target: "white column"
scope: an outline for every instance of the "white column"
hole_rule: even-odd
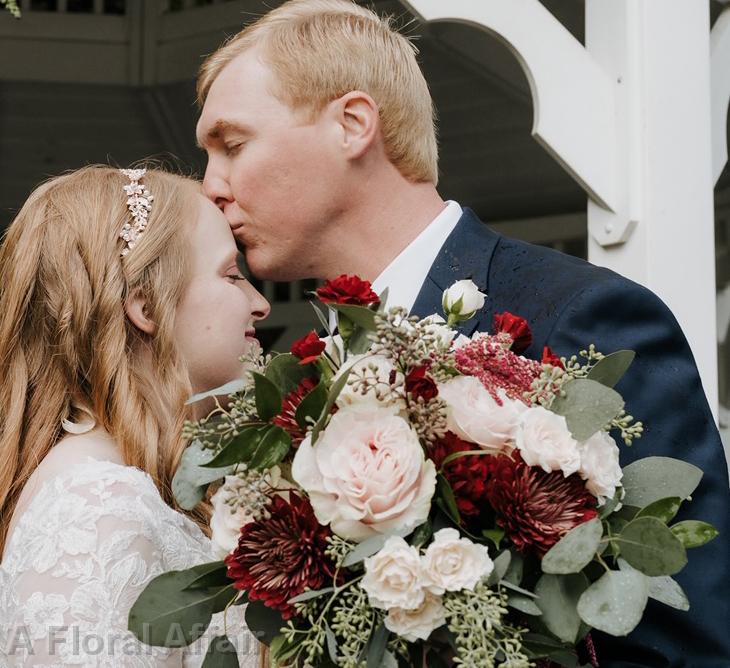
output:
[[[612,213],[589,201],[589,260],[612,269],[650,288],[668,304],[685,332],[698,365],[707,397],[717,419],[718,401],[713,193],[710,93],[710,34],[709,3],[701,0],[586,0],[586,47],[617,83],[617,126],[626,186],[622,214]],[[627,217],[636,226],[625,243],[606,246],[599,243],[602,234],[612,226],[614,217],[620,225]]]

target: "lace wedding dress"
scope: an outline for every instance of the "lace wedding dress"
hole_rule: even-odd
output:
[[[108,666],[134,668],[202,665],[211,638],[223,634],[223,613],[214,616],[211,626],[194,645],[179,650],[144,646],[126,629],[129,610],[149,581],[161,573],[215,560],[209,541],[196,524],[164,503],[151,478],[139,469],[89,457],[44,480],[9,535],[0,569],[0,666]],[[227,613],[228,636],[236,646],[241,668],[258,668],[259,644],[244,626],[242,606],[234,606]]]

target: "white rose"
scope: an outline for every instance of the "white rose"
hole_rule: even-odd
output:
[[[530,466],[538,466],[547,472],[561,470],[566,477],[578,471],[580,467],[580,456],[578,444],[573,438],[567,426],[565,418],[538,406],[530,408],[523,414],[522,427],[518,429],[515,441],[524,461]]]
[[[465,279],[456,282],[443,293],[442,302],[442,306],[445,313],[452,320],[468,320],[479,310],[483,308],[485,301],[486,295],[479,291],[478,287],[471,279]]]
[[[374,607],[385,609],[396,607],[406,609],[417,609],[423,602],[425,597],[420,556],[418,549],[410,545],[401,537],[391,536],[376,554],[364,560],[365,574],[361,582],[362,587],[368,595],[370,604]]]
[[[241,528],[246,524],[253,521],[253,517],[246,511],[246,504],[233,504],[228,501],[244,498],[248,491],[248,483],[236,476],[226,476],[224,482],[212,496],[211,501],[213,512],[210,520],[211,534],[211,539],[214,555],[223,558],[234,550],[237,546]],[[286,490],[294,487],[282,475],[279,467],[275,466],[265,472],[263,479],[269,489],[276,489],[280,495]]]
[[[473,589],[479,581],[490,575],[494,567],[486,546],[475,544],[467,538],[463,538],[455,528],[445,528],[435,533],[433,542],[428,547],[423,558],[423,569],[426,586],[432,593],[440,595],[447,591],[460,591],[464,589]]]
[[[310,434],[301,443],[294,458],[292,472],[294,480],[308,493],[316,516],[322,524],[330,524],[335,534],[358,542],[378,533],[405,535],[427,518],[435,489],[436,473],[433,461],[426,459],[417,435],[406,420],[396,414],[396,407],[363,404],[339,409],[313,447]]]
[[[446,623],[445,611],[440,597],[427,593],[422,604],[414,610],[407,610],[400,608],[390,608],[384,622],[387,629],[410,642],[421,640],[426,641],[433,631]]]
[[[367,353],[349,358],[345,364],[334,376],[333,382],[337,380],[346,370],[350,369],[347,383],[337,398],[336,403],[339,408],[356,404],[362,404],[401,405],[405,408],[404,400],[399,396],[395,398],[387,393],[379,399],[377,390],[382,392],[386,385],[390,385],[391,373],[396,369],[389,359],[385,356]],[[371,385],[377,381],[376,389],[370,389],[364,395],[354,389],[352,384],[354,379],[368,378]],[[403,382],[403,373],[396,372],[396,382]]]
[[[620,484],[623,474],[619,462],[619,448],[613,438],[603,431],[599,431],[579,446],[581,462],[580,473],[582,478],[586,480],[586,488],[597,497],[600,505],[614,496],[616,489]]]
[[[496,453],[509,451],[519,429],[522,415],[529,409],[523,402],[509,398],[503,390],[497,391],[502,403],[501,407],[477,378],[469,376],[459,376],[439,385],[439,397],[448,404],[447,421],[447,428],[464,440],[478,444],[483,449]]]

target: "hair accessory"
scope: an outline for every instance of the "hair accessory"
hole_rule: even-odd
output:
[[[131,184],[123,186],[127,198],[127,206],[133,219],[125,224],[119,236],[126,242],[126,246],[121,252],[122,257],[126,256],[142,236],[147,225],[148,217],[154,197],[140,181],[146,173],[146,169],[120,169],[121,173],[131,180]]]

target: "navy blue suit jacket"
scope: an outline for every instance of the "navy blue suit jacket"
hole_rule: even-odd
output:
[[[593,343],[603,354],[626,348],[636,351],[635,361],[617,388],[626,401],[627,411],[645,424],[645,434],[629,448],[620,444],[622,467],[638,458],[656,455],[680,458],[701,468],[705,474],[690,503],[686,501],[676,520],[691,518],[712,522],[720,532],[720,536],[704,546],[688,551],[689,564],[675,577],[690,598],[690,611],[681,612],[650,599],[642,623],[625,639],[595,633],[600,668],[658,667],[730,668],[730,497],[727,469],[722,446],[688,343],[671,312],[652,292],[611,271],[546,248],[503,237],[482,224],[472,211],[467,209],[435,260],[411,312],[419,317],[441,312],[441,293],[458,279],[471,278],[488,297],[483,311],[459,328],[464,334],[491,329],[494,314],[507,310],[528,320],[534,339],[525,355],[539,360],[546,344],[558,355],[569,356]]]

